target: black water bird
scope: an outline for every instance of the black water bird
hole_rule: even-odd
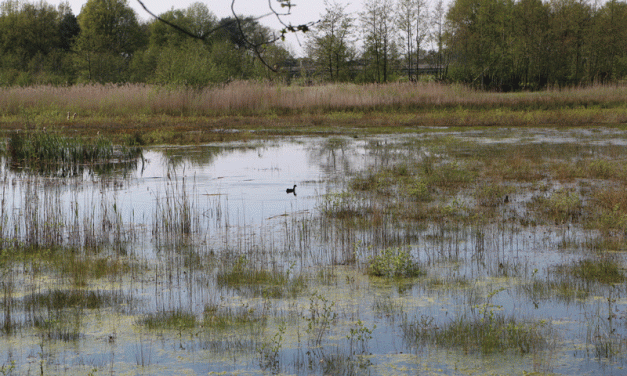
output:
[[[295,196],[296,194],[295,190],[297,186],[298,185],[294,185],[293,188],[288,188],[286,189],[286,193],[293,193]]]

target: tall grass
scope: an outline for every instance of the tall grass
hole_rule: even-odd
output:
[[[105,173],[118,168],[135,168],[142,152],[139,147],[116,146],[109,140],[104,137],[99,136],[92,140],[84,140],[80,138],[64,136],[57,133],[35,130],[37,131],[14,132],[9,138],[5,149],[11,166],[15,168],[27,168],[38,172],[43,175],[54,175],[65,176],[81,175],[86,166],[90,166],[93,171],[99,173]],[[0,155],[6,152],[0,149]]]
[[[406,108],[419,109],[449,108],[486,109],[541,110],[583,108],[587,109],[626,108],[627,86],[597,86],[530,93],[517,93],[509,94],[481,92],[467,87],[434,83],[399,83],[362,85],[336,84],[309,87],[285,86],[261,82],[239,81],[228,84],[199,90],[179,87],[162,87],[146,85],[79,85],[67,87],[43,86],[0,88],[0,112],[9,115],[23,115],[35,110],[57,116],[59,120],[65,120],[67,111],[83,116],[106,115],[110,116],[131,115],[218,115],[316,112],[322,110],[380,110]]]

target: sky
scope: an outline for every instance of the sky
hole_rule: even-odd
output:
[[[193,3],[198,1],[207,5],[208,9],[214,13],[218,19],[231,16],[231,0],[188,0],[166,1],[142,0],[147,8],[153,13],[158,15],[172,9],[184,9]],[[323,0],[293,0],[296,5],[292,8],[290,16],[283,17],[284,22],[294,25],[317,21],[325,9]],[[235,13],[247,16],[261,16],[270,12],[268,0],[235,0]],[[306,39],[300,32],[298,36],[292,35],[288,36],[287,42],[289,50],[298,56],[302,56],[302,50]],[[135,10],[140,20],[148,21],[151,17],[141,6],[137,0],[127,0],[129,5]],[[259,20],[261,24],[278,31],[283,28],[274,15]],[[78,15],[87,0],[68,0],[74,14]],[[338,0],[339,3],[348,4],[347,12],[359,12],[362,0],[357,0],[350,4],[345,0]],[[281,10],[276,0],[269,0],[277,12]],[[57,5],[66,0],[48,0],[48,4]]]

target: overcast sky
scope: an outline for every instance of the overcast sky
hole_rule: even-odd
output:
[[[296,6],[292,8],[291,16],[283,18],[285,22],[290,22],[294,25],[316,21],[324,11],[324,0],[293,0]],[[270,12],[268,0],[235,0],[235,12],[247,16],[261,16]],[[157,1],[153,0],[143,0],[146,7],[154,13],[158,15],[172,9],[184,9],[198,0]],[[203,3],[219,18],[231,16],[231,0],[206,0],[198,1]],[[298,39],[293,36],[289,37],[287,42],[294,54],[301,55],[302,50],[298,43],[304,44],[305,40],[303,35],[299,34]],[[129,5],[134,9],[141,20],[149,20],[150,17],[136,0],[128,0]],[[262,18],[259,22],[276,30],[283,28],[274,15]],[[346,0],[337,0],[341,3],[348,4],[347,12],[359,12],[363,0],[358,0],[350,2]],[[68,0],[74,14],[78,15],[87,0]],[[280,8],[277,0],[269,0],[278,12]],[[49,4],[58,5],[63,0],[47,0]]]

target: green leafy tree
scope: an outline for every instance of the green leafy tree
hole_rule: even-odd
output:
[[[587,37],[591,31],[592,10],[590,6],[582,1],[576,0],[552,0],[549,4],[551,10],[550,25],[550,38],[551,43],[548,47],[550,52],[549,83],[560,86],[578,84],[582,82],[585,78],[586,45],[585,44]]]
[[[194,3],[184,10],[171,10],[160,15],[159,17],[188,31],[199,38],[208,33],[216,27],[218,23],[216,16],[203,3]],[[191,37],[158,20],[155,20],[150,23],[150,48],[163,47],[167,45],[171,45],[178,46],[186,42]]]
[[[627,3],[614,0],[610,0],[596,12],[593,22],[593,29],[589,36],[589,42],[591,55],[589,59],[590,80],[594,82],[610,82],[624,78],[627,74]]]
[[[545,87],[549,78],[550,62],[549,39],[550,35],[549,22],[550,14],[548,5],[539,0],[519,0],[514,5],[512,18],[514,34],[512,49],[513,49],[514,79],[518,88],[527,89],[539,89]]]
[[[235,79],[244,78],[247,67],[247,61],[237,49],[228,41],[217,41],[211,45],[199,40],[189,39],[178,47],[173,46],[165,47],[161,50],[157,60],[157,67],[153,81],[162,84],[169,84],[190,86],[198,88],[217,83],[225,82]]]
[[[8,1],[0,4],[0,50],[2,57],[2,67],[6,69],[15,69],[22,70],[30,64],[31,60],[38,56],[45,56],[59,45],[59,37],[57,24],[58,12],[51,6],[42,2],[36,4],[24,3],[17,1]]]
[[[63,32],[73,16],[68,3],[61,3],[57,9],[42,1],[35,3],[29,3],[10,0],[0,4],[0,84],[13,84],[26,85],[36,83],[62,83],[71,81],[71,62],[69,58],[68,50],[73,40],[71,35]],[[73,36],[78,32],[73,30]]]
[[[297,65],[296,59],[292,55],[281,43],[274,43],[265,46],[262,52],[262,57],[266,64],[262,63],[257,59],[252,59],[252,72],[251,77],[262,78],[272,81],[281,80],[287,83],[291,78]],[[271,66],[274,70],[270,70],[266,65],[267,64]]]
[[[315,63],[316,69],[326,80],[333,81],[345,81],[351,78],[350,65],[355,55],[352,38],[353,36],[354,20],[345,10],[347,6],[325,0],[325,14],[323,14],[319,23],[308,35],[307,44],[306,48],[308,57]]]
[[[451,67],[453,78],[478,86],[482,88],[506,88],[512,85],[513,72],[511,42],[512,36],[511,19],[513,2],[509,0],[458,0],[450,7],[447,17],[449,28],[449,47],[455,59]]]
[[[126,0],[88,0],[78,17],[81,32],[76,40],[75,49],[79,58],[78,62],[84,78],[90,81],[107,82],[119,82],[125,80],[127,66],[134,52],[140,47],[145,44],[144,35],[137,20],[135,13],[128,5]]]
[[[70,13],[63,16],[59,26],[60,46],[63,50],[68,51],[71,49],[74,42],[74,38],[76,38],[80,32],[80,27],[77,20],[76,16]]]
[[[272,35],[269,29],[261,25],[255,18],[238,16],[237,18],[233,17],[227,17],[220,20],[216,31],[212,34],[212,38],[223,39],[227,39],[239,49],[251,49],[252,46],[260,46],[272,43],[276,40]]]

